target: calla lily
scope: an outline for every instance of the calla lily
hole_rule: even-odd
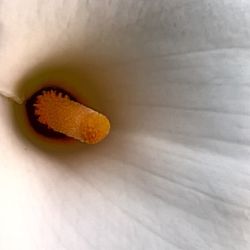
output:
[[[201,1],[124,0],[114,1],[13,0],[1,2],[1,59],[0,79],[1,101],[0,152],[0,249],[6,250],[61,249],[71,250],[76,249],[149,249],[246,250],[250,248],[250,167],[249,100],[250,54],[249,49],[250,5],[248,1],[221,0]],[[61,82],[111,119],[111,134],[101,143],[92,147],[77,143],[62,145],[41,139],[26,125],[23,101],[43,82]]]

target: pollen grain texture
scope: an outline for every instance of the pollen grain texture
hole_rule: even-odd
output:
[[[66,95],[51,90],[49,91],[45,91],[40,95],[38,96],[34,105],[35,109],[35,114],[39,122],[48,126],[48,128],[61,133],[85,143],[90,144],[95,144],[99,142],[105,138],[108,134],[110,129],[110,123],[108,119],[103,115],[77,102],[73,101]]]

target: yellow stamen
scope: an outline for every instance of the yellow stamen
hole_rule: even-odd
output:
[[[99,142],[107,136],[109,132],[110,128],[110,124],[108,119],[103,115],[81,104],[71,100],[67,95],[63,96],[60,92],[58,95],[55,91],[51,90],[52,91],[44,91],[42,95],[38,96],[35,105],[35,113],[38,117],[39,122],[46,125],[50,128],[57,132],[63,133],[68,136],[89,144],[94,144]]]

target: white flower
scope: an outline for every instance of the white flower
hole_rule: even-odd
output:
[[[0,101],[1,124],[0,131],[0,249],[7,250],[95,249],[106,250],[164,250],[168,249],[217,250],[250,250],[250,117],[250,93],[249,89],[250,69],[250,14],[250,2],[230,0],[190,1],[105,0],[101,1],[53,0],[49,1],[35,0],[1,0],[0,87],[1,93],[18,101],[26,97],[24,93],[33,92],[28,87],[21,93],[19,87],[38,73],[38,80],[55,80],[59,78],[75,77],[77,84],[87,80],[78,89],[84,94],[84,88],[92,91],[101,110],[110,117],[112,128],[110,136],[101,144],[93,146],[64,146],[44,149],[38,139],[31,139],[17,129],[21,124],[23,113],[12,116],[13,101],[2,97]]]

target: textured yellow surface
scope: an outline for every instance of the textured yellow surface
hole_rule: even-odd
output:
[[[37,97],[37,101],[34,105],[36,109],[35,113],[38,117],[39,122],[46,125],[53,130],[64,134],[68,136],[89,144],[94,144],[99,142],[105,138],[108,134],[110,129],[110,124],[108,119],[103,115],[81,104],[74,101],[70,100],[68,96],[64,96],[60,93],[58,94],[54,91],[44,91],[43,94]]]

